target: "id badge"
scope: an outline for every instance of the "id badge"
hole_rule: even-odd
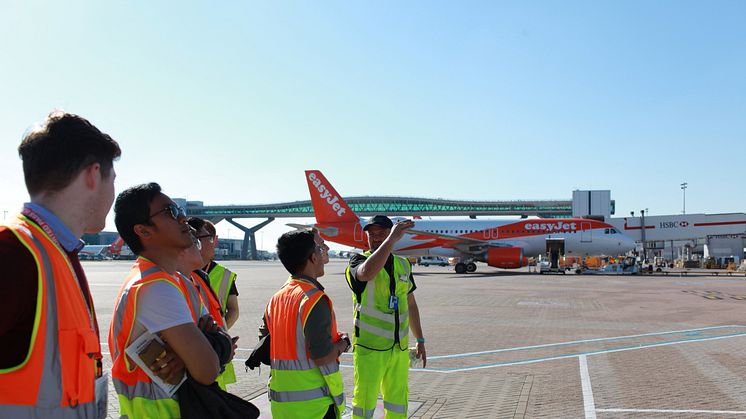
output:
[[[398,310],[398,297],[392,295],[391,297],[390,295],[389,305],[389,309],[396,310]]]
[[[96,414],[97,419],[105,419],[108,414],[107,407],[108,409],[108,373],[104,372],[101,377],[97,378],[95,381],[95,392]]]

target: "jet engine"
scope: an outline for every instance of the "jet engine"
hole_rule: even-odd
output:
[[[519,247],[492,247],[487,250],[486,257],[486,262],[489,266],[507,269],[514,269],[522,267],[526,264],[526,259],[523,255],[523,249]]]

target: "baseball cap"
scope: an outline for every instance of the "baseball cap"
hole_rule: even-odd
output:
[[[376,215],[368,221],[368,223],[364,226],[363,230],[366,231],[370,225],[375,225],[387,229],[391,229],[393,226],[393,222],[387,216],[381,215]]]

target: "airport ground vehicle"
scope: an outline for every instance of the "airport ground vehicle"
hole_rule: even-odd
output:
[[[448,266],[449,264],[448,260],[445,258],[437,256],[422,256],[417,259],[417,265],[428,266],[432,265],[443,266]]]
[[[540,274],[551,273],[558,273],[565,274],[566,268],[560,262],[565,259],[562,253],[564,246],[564,241],[553,239],[547,239],[547,248],[546,257],[541,257],[538,265]]]
[[[619,263],[611,263],[604,265],[597,269],[579,268],[575,273],[582,274],[620,275],[635,275],[639,273],[639,268],[634,257],[627,257]]]
[[[609,224],[595,219],[583,218],[549,219],[539,218],[515,220],[415,220],[415,227],[407,232],[403,238],[397,242],[393,251],[400,256],[426,256],[459,257],[459,261],[454,267],[457,273],[474,272],[477,268],[476,262],[484,262],[490,266],[506,269],[515,269],[528,265],[528,257],[552,252],[558,257],[562,255],[575,256],[606,254],[616,255],[625,253],[635,248],[634,241]],[[363,228],[367,222],[357,216],[319,170],[307,170],[305,173],[316,221],[313,227],[317,228],[324,239],[360,249],[367,248],[367,241]],[[290,225],[299,228],[308,227],[303,225]]]
[[[551,261],[546,259],[542,259],[542,260],[538,262],[538,272],[541,274],[548,274],[552,273],[557,274],[565,274],[566,270],[565,268],[560,267],[556,265],[552,265]]]

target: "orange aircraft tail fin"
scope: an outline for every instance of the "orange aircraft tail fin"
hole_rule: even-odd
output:
[[[359,220],[357,216],[319,170],[307,170],[305,172],[315,216],[318,223],[331,223],[348,222],[352,221],[356,222]]]

